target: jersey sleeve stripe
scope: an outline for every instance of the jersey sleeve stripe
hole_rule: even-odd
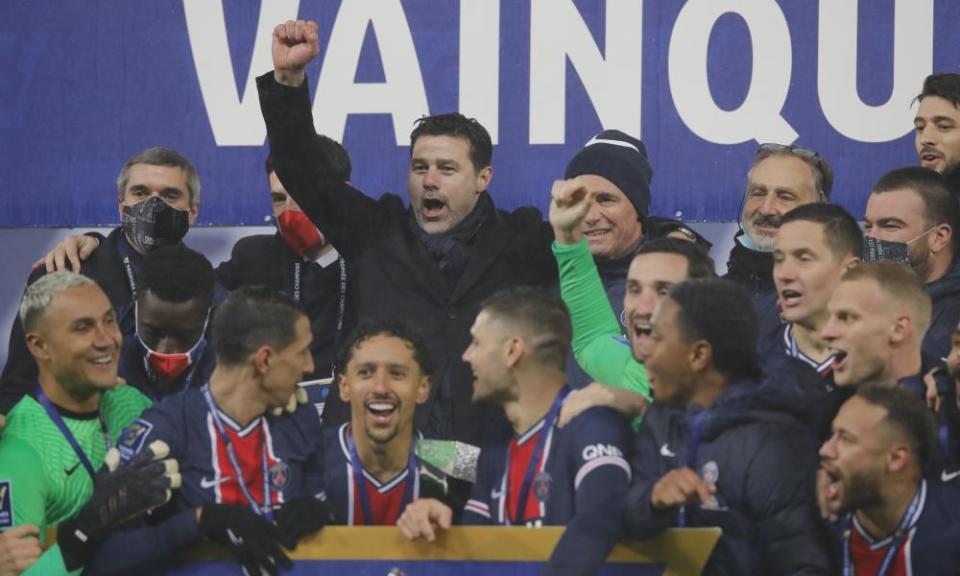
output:
[[[631,478],[631,470],[629,465],[623,457],[617,456],[602,456],[591,460],[580,467],[575,478],[574,488],[577,489],[587,475],[594,470],[600,467],[609,465],[616,466],[622,469],[626,472],[628,480]]]
[[[476,500],[471,499],[465,504],[464,510],[472,512],[482,516],[488,519],[491,518],[488,505]]]

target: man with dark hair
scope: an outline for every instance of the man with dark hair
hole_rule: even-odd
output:
[[[673,286],[654,314],[651,349],[645,363],[657,399],[648,411],[637,438],[633,469],[636,475],[627,499],[625,519],[628,535],[645,540],[671,526],[720,526],[724,531],[704,573],[714,574],[765,574],[828,573],[829,561],[818,527],[819,523],[810,480],[816,467],[814,438],[792,412],[792,402],[757,384],[762,375],[755,351],[757,324],[751,296],[740,286],[725,280],[690,280]]]
[[[877,183],[867,201],[865,216],[866,249],[863,256],[867,260],[892,260],[908,264],[922,279],[932,300],[933,310],[932,321],[923,341],[923,369],[928,371],[940,365],[941,359],[949,352],[951,335],[960,318],[960,266],[956,258],[960,241],[960,206],[942,176],[931,170],[919,167],[907,167],[888,172]]]
[[[161,247],[147,254],[138,271],[138,286],[132,313],[135,326],[132,334],[125,336],[120,358],[119,375],[147,396],[154,400],[194,387],[199,387],[208,380],[215,366],[215,355],[209,346],[205,335],[213,304],[215,280],[212,265],[203,255],[183,246]]]
[[[757,349],[765,365],[768,360],[777,361],[784,356],[796,359],[811,367],[830,384],[833,359],[828,343],[820,337],[820,331],[830,315],[826,305],[845,272],[859,263],[863,247],[863,237],[857,222],[841,206],[816,203],[801,206],[784,215],[775,239],[773,254],[773,276],[776,287],[776,295],[764,300],[758,310],[761,321],[761,331]]]
[[[506,418],[490,429],[487,441],[482,447],[473,494],[464,511],[464,524],[531,526],[563,525],[567,527],[553,552],[545,574],[593,574],[604,561],[619,535],[623,503],[631,473],[625,457],[630,453],[630,429],[625,420],[605,407],[584,412],[562,429],[556,427],[561,404],[570,389],[565,385],[565,366],[572,331],[568,314],[562,301],[537,288],[517,288],[500,291],[485,302],[471,330],[472,342],[463,354],[475,374],[474,399],[501,407]],[[437,527],[449,527],[452,510],[433,499],[421,499],[408,506],[398,525],[408,538],[424,537],[433,540]]]
[[[110,529],[169,500],[171,488],[179,487],[176,462],[158,463],[154,458],[165,458],[170,449],[158,442],[144,447],[143,456],[118,469],[119,456],[112,446],[125,427],[149,405],[149,400],[130,386],[119,384],[116,373],[121,341],[115,312],[108,298],[92,279],[70,272],[55,272],[39,279],[25,290],[18,312],[30,353],[37,359],[38,375],[32,394],[23,397],[10,412],[0,443],[0,528],[33,527],[42,542],[50,544],[46,528],[58,526],[56,540],[25,573],[30,575],[71,573],[85,567]]]
[[[319,415],[313,406],[301,406],[292,414],[272,412],[286,405],[302,375],[313,371],[310,323],[296,303],[281,293],[261,287],[244,287],[232,293],[219,307],[212,324],[213,345],[218,364],[206,385],[164,398],[126,429],[118,442],[124,460],[135,456],[148,440],[163,439],[181,463],[183,487],[178,496],[143,523],[112,534],[101,547],[90,569],[91,573],[129,573],[140,566],[152,566],[168,561],[186,546],[205,538],[226,547],[249,574],[271,573],[291,565],[280,545],[292,550],[299,539],[333,520],[324,503],[322,434]]]
[[[479,123],[454,112],[422,119],[412,133],[408,179],[409,209],[397,195],[385,194],[375,201],[326,169],[328,160],[310,155],[306,143],[314,137],[312,110],[304,67],[320,53],[315,22],[290,21],[275,27],[273,41],[274,70],[258,79],[258,90],[272,155],[281,181],[303,210],[351,264],[350,294],[360,318],[397,316],[419,327],[437,360],[429,399],[416,410],[415,424],[427,437],[450,438],[476,443],[482,429],[493,413],[471,405],[471,377],[459,355],[469,341],[468,329],[484,299],[502,287],[518,285],[549,285],[556,280],[556,268],[548,250],[551,235],[537,210],[525,207],[510,213],[498,211],[488,190],[492,177],[490,136]]]
[[[657,302],[671,285],[688,279],[715,276],[713,261],[694,242],[672,238],[651,239],[641,244],[630,261],[622,301],[622,311],[618,320],[595,261],[591,258],[581,222],[596,200],[596,194],[581,177],[554,183],[550,211],[550,219],[556,239],[552,247],[558,264],[561,294],[569,308],[574,329],[573,348],[577,361],[597,382],[568,395],[561,416],[561,425],[583,410],[599,405],[615,408],[630,416],[642,414],[650,395],[645,371],[642,366],[645,344],[649,335],[649,321]]]
[[[937,446],[932,417],[921,400],[909,391],[901,388],[866,384],[842,406],[833,423],[833,434],[820,450],[820,469],[818,475],[818,499],[823,517],[837,519],[838,545],[845,573],[955,575],[960,568],[960,481],[926,475],[933,461]]]
[[[773,255],[776,292],[757,301],[760,330],[757,349],[767,377],[766,384],[777,387],[780,393],[793,394],[798,408],[807,410],[807,423],[822,439],[827,436],[831,420],[849,393],[835,387],[832,372],[835,357],[828,341],[821,336],[821,330],[829,317],[827,306],[831,296],[846,271],[859,264],[863,246],[863,237],[858,224],[843,208],[831,204],[817,203],[800,206],[783,216],[775,242]]]
[[[230,291],[243,286],[266,286],[285,293],[298,303],[310,319],[313,336],[312,350],[315,370],[310,379],[332,378],[334,359],[343,334],[354,324],[353,306],[347,297],[348,267],[343,257],[317,228],[289,194],[277,175],[275,160],[269,155],[265,163],[274,220],[277,226],[277,233],[269,235],[254,235],[240,239],[233,247],[230,258],[216,268],[217,280]],[[339,143],[325,136],[314,135],[311,141],[315,170],[328,170],[334,178],[346,181],[350,179],[351,165],[347,152]],[[326,406],[324,415],[340,421],[344,409],[336,402]],[[321,158],[328,158],[328,164],[322,166]]]
[[[925,80],[922,91],[915,99],[920,103],[914,122],[916,133],[915,146],[922,166],[943,173],[949,168],[960,163],[960,74],[952,73],[930,74]]]
[[[340,352],[338,382],[340,398],[351,410],[351,421],[339,427],[325,427],[325,482],[330,503],[339,519],[348,525],[395,525],[407,505],[418,498],[431,497],[448,502],[448,480],[445,474],[417,456],[416,443],[423,436],[413,427],[414,408],[426,401],[430,390],[429,380],[433,365],[425,341],[412,327],[400,321],[368,320],[361,323]],[[454,509],[460,509],[467,496],[462,495],[459,506],[451,505]]]
[[[156,147],[137,153],[124,164],[117,179],[118,203],[121,224],[106,237],[96,234],[69,237],[47,256],[45,270],[38,263],[26,282],[30,285],[47,272],[68,269],[64,256],[70,252],[69,268],[95,280],[107,295],[117,312],[131,301],[136,285],[136,272],[146,253],[160,246],[179,244],[198,214],[200,185],[196,170],[187,159],[174,150]],[[37,375],[36,365],[26,348],[22,326],[16,318],[10,334],[7,362],[0,377],[0,413],[5,413],[32,387]],[[75,256],[78,242],[80,255]],[[64,244],[69,244],[72,250],[67,250]]]
[[[914,389],[921,396],[924,390],[921,368],[921,343],[931,319],[930,299],[925,290],[922,282],[913,271],[904,265],[892,262],[866,262],[847,271],[834,291],[827,306],[829,317],[823,326],[820,335],[828,344],[833,355],[833,379],[838,387],[856,387],[867,381],[885,382],[890,385],[899,383]]]
[[[813,150],[790,145],[764,144],[758,149],[748,174],[740,222],[740,232],[736,235],[727,265],[728,271],[724,277],[742,284],[755,296],[770,294],[775,288],[772,277],[773,264],[771,254],[781,218],[795,207],[809,203],[829,201],[833,182],[833,171],[828,162]]]

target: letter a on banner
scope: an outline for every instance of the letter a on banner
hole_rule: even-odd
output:
[[[338,13],[322,65],[313,108],[316,130],[340,142],[342,138],[348,114],[391,114],[397,146],[406,144],[409,128],[416,119],[429,112],[420,66],[405,13],[399,0],[343,0]],[[354,78],[360,59],[363,41],[368,25],[373,27],[377,40],[385,81],[381,83],[355,83]]]

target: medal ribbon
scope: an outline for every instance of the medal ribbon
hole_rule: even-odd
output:
[[[526,504],[534,477],[534,473],[540,460],[544,450],[547,436],[556,424],[563,401],[570,392],[570,387],[564,386],[559,392],[553,402],[546,416],[531,458],[528,464],[521,487],[519,495],[519,500],[516,506],[516,516],[518,524],[523,524],[525,520],[524,515]],[[506,507],[509,517],[509,478],[506,484],[508,488],[504,496],[507,500]],[[507,465],[504,473],[509,477],[510,465],[509,449],[507,450]]]

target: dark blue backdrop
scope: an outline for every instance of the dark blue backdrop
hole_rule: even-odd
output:
[[[195,56],[209,54],[225,26],[230,58],[203,65],[234,80],[229,92],[255,104],[255,94],[247,90],[255,38],[268,43],[271,26],[258,26],[262,6],[256,0],[223,2],[223,23],[208,15],[220,9],[217,0],[89,0],[82,2],[0,1],[0,227],[108,225],[117,222],[115,180],[118,168],[132,153],[155,144],[176,147],[195,162],[203,183],[200,222],[229,225],[262,223],[268,208],[262,164],[266,149],[263,137],[219,146],[215,130],[208,109],[229,110],[203,93]],[[825,116],[821,95],[844,92],[817,71],[822,58],[842,60],[843,47],[819,56],[820,9],[814,0],[781,0],[774,5],[787,24],[789,87],[783,107],[771,76],[753,77],[751,39],[764,30],[778,32],[777,19],[755,16],[751,24],[734,11],[767,3],[763,0],[580,0],[573,2],[603,55],[608,11],[642,10],[642,21],[628,22],[642,38],[642,71],[627,69],[620,72],[642,79],[640,126],[618,127],[643,135],[655,169],[653,210],[662,214],[680,213],[687,220],[727,221],[735,219],[749,159],[763,135],[722,137],[684,119],[675,96],[686,84],[671,81],[669,63],[695,44],[688,35],[671,42],[681,10],[705,12],[720,4],[732,11],[717,18],[706,41],[709,94],[721,110],[736,110],[750,90],[772,90],[769,100],[798,135],[797,142],[817,149],[834,162],[837,175],[835,198],[860,216],[870,185],[888,168],[915,163],[909,113],[901,114],[877,143],[838,127]],[[587,80],[581,80],[572,56],[566,63],[565,128],[558,143],[531,144],[530,109],[546,105],[545,101],[530,102],[531,74],[531,27],[564,26],[558,10],[570,0],[486,0],[489,11],[499,4],[499,78],[492,78],[500,101],[493,193],[500,206],[544,205],[551,181],[561,175],[566,158],[602,127]],[[957,70],[960,56],[960,2],[948,0],[873,0],[860,3],[856,25],[831,34],[830,39],[856,38],[855,90],[866,105],[881,106],[895,93],[894,52],[902,46],[933,42],[932,58],[922,57],[901,65],[911,98],[921,89],[918,79],[931,70]],[[407,0],[400,3],[405,26],[392,26],[391,35],[409,29],[419,67],[405,81],[422,82],[431,114],[459,108],[460,65],[461,19],[468,0]],[[373,195],[405,191],[407,148],[396,145],[393,119],[384,113],[351,113],[341,136],[353,159],[355,185]],[[357,11],[398,1],[271,0],[273,11],[289,10],[320,22],[322,58],[326,56],[334,25],[347,4]],[[367,28],[353,82],[361,83],[396,82],[385,74],[380,47],[384,22]],[[894,42],[895,28],[909,11],[919,27]],[[823,0],[825,6],[857,5],[854,0]],[[323,62],[309,69],[314,89]],[[911,102],[900,93],[895,107],[906,110]],[[317,107],[339,96],[334,92],[317,98]],[[578,38],[577,30],[559,31],[560,38]],[[932,20],[924,24],[922,14],[932,4]],[[397,120],[408,131],[414,116]],[[612,88],[595,84],[597,95]],[[486,49],[496,50],[496,35]]]

